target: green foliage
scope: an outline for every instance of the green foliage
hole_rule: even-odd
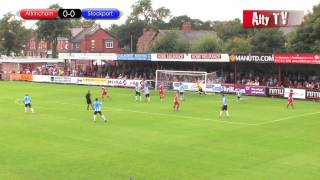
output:
[[[250,43],[252,47],[252,52],[259,53],[267,53],[282,52],[285,50],[286,38],[283,32],[281,31],[277,28],[265,28],[263,29],[256,29],[252,37],[250,37]]]
[[[151,0],[138,0],[136,3],[131,6],[132,10],[132,11],[127,21],[129,23],[136,21],[143,21],[146,25],[150,25],[155,21],[162,21],[168,17],[170,16],[170,10],[164,7],[161,7],[157,9],[153,9]]]
[[[192,52],[210,53],[215,52],[221,52],[223,47],[222,40],[214,33],[212,33],[212,34],[204,36],[200,39],[197,41],[193,43],[192,48]]]
[[[79,18],[81,19],[76,19],[70,20],[71,25],[69,26],[72,28],[80,28],[91,27],[95,25],[98,25],[95,20],[91,20],[83,19]]]
[[[150,53],[151,52],[162,53],[188,53],[190,50],[190,44],[185,40],[181,38],[177,32],[173,31],[168,31],[161,35],[153,41],[152,42],[149,48]]]
[[[298,27],[296,31],[292,32],[289,37],[288,46],[288,48],[290,52],[304,53],[320,53],[320,4],[317,4],[319,5],[313,7],[313,11],[305,16],[304,19],[303,23]]]
[[[52,48],[52,57],[55,58],[57,57],[57,38],[60,37],[71,37],[71,33],[70,31],[71,25],[70,21],[65,20],[39,20],[36,24],[38,28],[37,29],[37,38],[38,40],[43,39],[47,41]],[[48,8],[58,8],[56,9],[62,8],[57,4],[53,4],[55,5],[52,5]]]
[[[23,26],[23,21],[21,20],[17,20],[13,14],[9,13],[4,15],[4,16],[0,21],[0,54],[11,55],[12,53],[15,55],[22,55],[22,50],[26,49],[25,48],[25,45],[27,41],[31,36],[31,30],[27,29]]]
[[[251,50],[251,45],[249,40],[245,38],[235,37],[231,39],[228,39],[224,45],[224,47],[223,51],[228,53],[232,52],[237,53],[249,53]]]
[[[132,37],[132,45],[133,45],[132,49],[134,53],[136,51],[136,47],[139,37],[142,35],[145,25],[143,21],[135,21],[130,23],[128,22],[124,24],[119,26],[117,25],[112,25],[108,30],[111,34],[119,40],[120,47],[130,46],[131,42],[131,35]]]
[[[210,21],[205,21],[205,22],[198,19],[193,19],[186,15],[181,15],[183,16],[178,16],[172,17],[168,23],[168,28],[173,29],[180,29],[182,26],[184,22],[191,22],[192,28],[192,29],[197,30],[212,30],[212,22]]]
[[[235,20],[224,22],[222,22],[218,21],[214,22],[213,29],[222,40],[226,40],[235,37],[243,37],[247,35],[246,29],[244,29],[240,19],[233,19]]]

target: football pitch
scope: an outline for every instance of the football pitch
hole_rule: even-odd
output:
[[[264,180],[276,179],[283,180],[320,179],[320,102],[304,101],[295,100],[296,109],[286,109],[286,99],[255,97],[246,97],[241,101],[237,103],[235,96],[228,96],[230,118],[218,119],[221,102],[221,95],[200,96],[193,93],[187,93],[179,112],[174,112],[172,108],[173,100],[173,92],[167,92],[165,101],[161,103],[157,92],[151,92],[151,103],[134,102],[134,90],[121,88],[107,88],[113,99],[103,102],[102,112],[108,117],[108,123],[104,123],[97,115],[97,123],[93,123],[92,112],[86,110],[85,94],[89,88],[92,92],[92,98],[98,97],[100,93],[100,87],[86,86],[30,83],[24,82],[0,82],[0,180],[68,180],[72,179],[79,180],[181,180],[241,179]],[[35,113],[25,113],[22,102],[24,94],[30,94]]]

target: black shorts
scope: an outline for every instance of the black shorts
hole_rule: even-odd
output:
[[[91,100],[87,100],[87,104],[89,105],[93,103],[92,102]]]
[[[182,92],[178,93],[182,96],[184,93],[185,92]]]
[[[148,97],[146,98],[150,97],[150,94],[145,94],[145,97]]]
[[[94,115],[98,114],[102,115],[102,112],[100,111],[94,111]]]
[[[222,107],[222,111],[227,111],[228,108],[227,105],[223,105]]]
[[[141,92],[136,91],[135,95],[137,96],[141,96]]]
[[[203,92],[203,89],[201,88],[199,88],[199,92]]]
[[[25,107],[27,107],[31,108],[31,103],[27,103],[29,104],[25,104]]]

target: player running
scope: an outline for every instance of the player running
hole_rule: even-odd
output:
[[[93,103],[94,111],[93,120],[95,124],[96,120],[96,114],[99,114],[102,119],[103,119],[105,123],[107,122],[106,117],[102,114],[101,109],[102,105],[101,101],[100,103],[97,97]]]
[[[294,93],[292,89],[290,88],[289,94],[288,97],[288,102],[287,107],[288,109],[290,105],[292,109],[294,109],[293,98]]]
[[[89,89],[87,93],[85,96],[87,104],[87,109],[88,111],[90,106],[93,110],[94,109],[92,105],[91,97],[91,93]]]
[[[161,102],[164,100],[165,96],[164,88],[163,84],[160,84],[159,89],[159,94]]]
[[[180,99],[181,101],[184,100],[184,92],[185,90],[182,82],[181,81],[179,88],[178,92],[179,90]]]
[[[141,90],[142,88],[141,83],[137,82],[136,81],[135,88],[135,101],[138,101],[138,96],[140,101],[141,103]]]
[[[228,105],[226,96],[223,94],[222,95],[222,105],[219,117],[221,118],[221,117],[223,113],[224,111],[226,115],[228,118],[229,116],[228,109]]]
[[[108,93],[106,88],[104,87],[102,87],[101,90],[101,98],[103,102],[105,98],[107,98],[111,100],[111,97]]]
[[[34,111],[31,104],[31,97],[27,94],[26,94],[23,99],[25,108],[25,112],[28,112],[29,109],[33,114],[34,112]]]
[[[173,110],[175,111],[179,111],[180,104],[180,100],[179,93],[180,95],[179,91],[176,91],[176,93],[174,97],[174,101]]]
[[[145,100],[146,102],[150,102],[150,93],[148,85],[146,81],[144,83],[144,90]]]

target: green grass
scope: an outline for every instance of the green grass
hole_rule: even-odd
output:
[[[153,92],[151,96],[151,104],[134,102],[134,90],[128,89],[108,88],[114,99],[103,104],[103,111],[110,123],[104,124],[98,117],[96,125],[92,121],[92,111],[86,111],[84,95],[89,88],[96,97],[99,93],[99,87],[29,83],[19,82],[0,82],[0,180],[49,180],[53,179],[98,180],[128,180],[132,177],[136,180],[182,180],[241,179],[264,180],[276,179],[283,180],[320,179],[320,102],[296,101],[296,110],[285,109],[286,100],[269,98],[245,97],[243,101],[237,103],[234,96],[228,96],[229,104],[230,118],[217,118],[222,98],[218,95],[199,96],[195,94],[187,93],[180,112],[172,112],[172,101],[173,93],[166,93],[167,98],[165,102],[160,102],[157,93]],[[26,92],[31,95],[36,113],[25,113],[21,100]]]

